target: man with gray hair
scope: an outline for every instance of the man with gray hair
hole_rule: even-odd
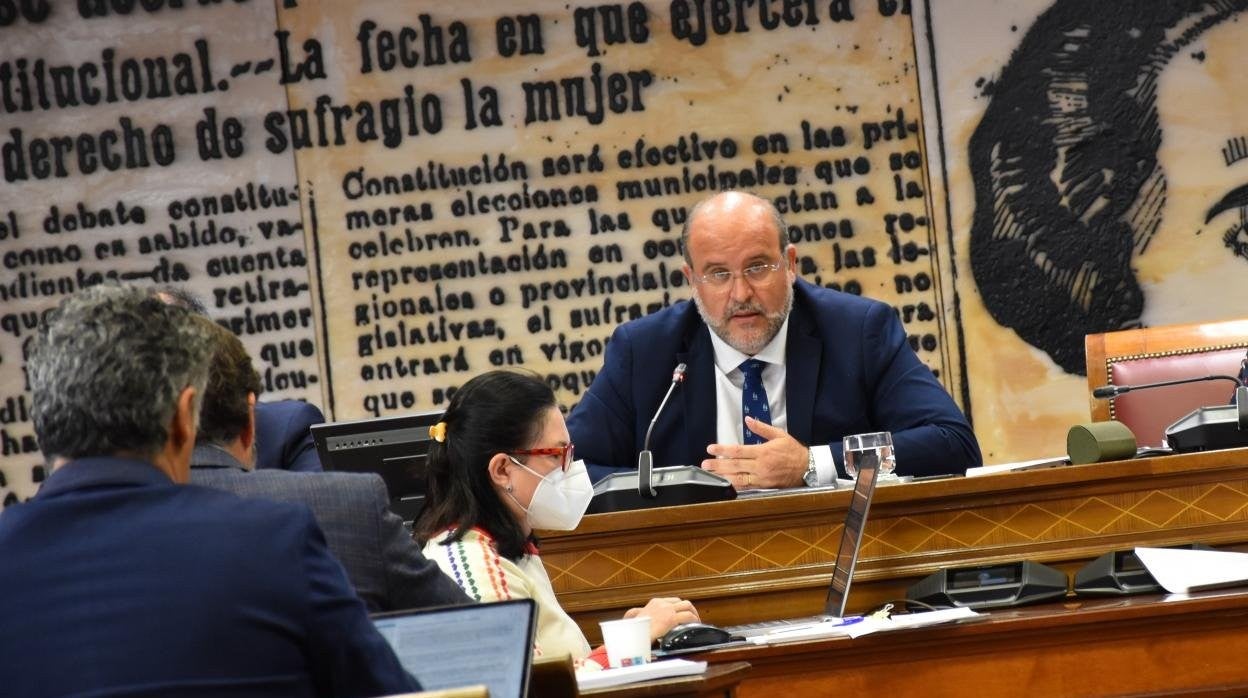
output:
[[[319,408],[303,400],[283,399],[254,405],[255,422],[254,465],[256,469],[276,469],[305,472],[321,472],[322,468],[310,430],[311,425],[323,423],[325,419]],[[203,300],[184,287],[176,285],[162,285],[152,290],[164,302],[185,308],[205,317],[209,317],[208,309]]]
[[[187,310],[162,303],[145,289],[99,285],[70,296],[46,316],[30,345],[28,367],[34,429],[52,472],[32,501],[9,508],[0,519],[0,678],[5,696],[136,695],[367,696],[409,691],[417,688],[369,619],[307,509],[186,485],[212,347],[208,331]]]
[[[191,458],[191,482],[245,496],[308,504],[327,537],[329,548],[343,564],[355,590],[371,611],[386,611],[417,607],[468,603],[472,600],[432,562],[425,557],[396,514],[389,511],[387,489],[380,476],[370,473],[320,472],[288,472],[270,469],[253,471],[256,455],[256,398],[262,383],[240,338],[202,315],[196,319],[206,327],[215,348],[202,408],[197,444]]]

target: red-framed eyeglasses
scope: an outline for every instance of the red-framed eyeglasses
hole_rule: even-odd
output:
[[[570,442],[564,446],[511,451],[508,455],[521,456],[556,456],[560,458],[560,468],[566,472],[573,460],[574,445]]]

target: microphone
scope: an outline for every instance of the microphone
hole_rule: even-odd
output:
[[[1106,385],[1095,388],[1092,392],[1093,397],[1099,399],[1108,399],[1135,390],[1147,389],[1214,380],[1227,380],[1233,382],[1239,388],[1244,386],[1238,378],[1227,375],[1208,375],[1208,376],[1180,379],[1135,385]]]
[[[1176,453],[1248,446],[1248,388],[1240,378],[1228,375],[1208,375],[1203,376],[1135,385],[1114,386],[1108,385],[1097,387],[1092,392],[1092,396],[1097,399],[1112,398],[1131,391],[1206,381],[1224,380],[1233,382],[1236,386],[1233,398],[1229,405],[1199,407],[1164,429],[1166,444]],[[1240,365],[1248,367],[1248,355]]]
[[[638,457],[638,493],[645,498],[653,498],[657,496],[657,491],[654,487],[653,480],[653,457],[649,447],[652,432],[659,417],[677,386],[684,381],[687,368],[686,363],[682,362],[674,368],[670,385],[665,395],[650,421],[648,428],[643,441],[643,448]]]
[[[595,483],[593,497],[587,510],[589,514],[618,512],[662,506],[676,506],[723,501],[736,498],[736,490],[727,479],[694,465],[672,465],[654,468],[653,455],[650,446],[653,431],[659,418],[677,387],[686,380],[687,364],[679,363],[673,371],[671,383],[648,425],[638,457],[637,469],[612,473]]]

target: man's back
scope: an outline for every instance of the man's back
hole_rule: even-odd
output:
[[[412,690],[411,682],[350,591],[341,568],[326,552],[324,541],[307,509],[265,501],[250,501],[196,486],[178,486],[146,463],[111,458],[81,459],[55,471],[32,502],[8,509],[0,519],[0,672],[5,695],[219,695],[244,696],[376,695]]]
[[[257,497],[304,504],[310,507],[327,540],[330,550],[343,564],[351,583],[371,611],[385,611],[416,607],[467,603],[471,601],[454,582],[441,573],[437,565],[425,558],[396,515],[388,511],[386,487],[379,476],[359,473],[295,473],[273,470],[246,472],[236,460],[220,449],[201,445],[196,448],[192,458],[192,483],[224,490],[246,497]]]
[[[324,416],[316,406],[297,400],[279,400],[255,404],[255,428],[256,432],[255,463],[257,469],[276,469],[305,472],[319,472],[323,469],[308,427],[324,422]]]

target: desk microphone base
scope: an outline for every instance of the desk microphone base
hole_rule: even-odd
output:
[[[639,474],[635,471],[612,473],[594,485],[594,496],[587,510],[590,514],[603,513],[731,500],[736,498],[736,491],[727,480],[713,473],[694,466],[667,466],[653,469],[653,484],[657,494],[652,498],[642,497],[638,490]]]

